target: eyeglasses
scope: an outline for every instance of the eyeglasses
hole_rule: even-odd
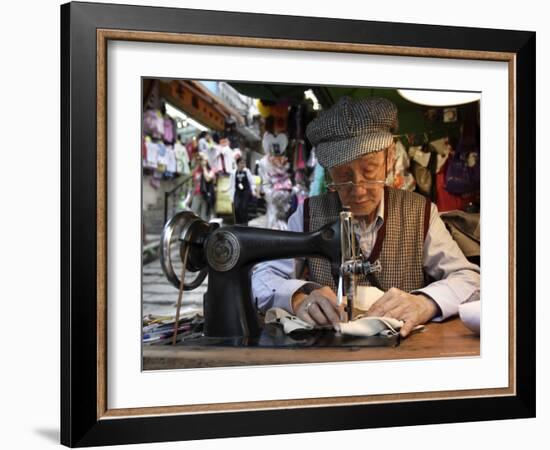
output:
[[[375,187],[382,187],[386,184],[385,180],[365,180],[358,183],[354,183],[350,181],[341,183],[331,183],[326,186],[330,189],[342,192],[350,192],[354,188],[362,187],[367,189],[371,189]]]
[[[329,183],[326,188],[341,192],[345,192],[349,193],[355,188],[362,187],[368,189],[378,188],[386,185],[386,180],[374,180],[366,179],[362,181],[357,183],[350,181],[338,183]],[[388,148],[384,148],[384,172],[387,176],[387,154]]]

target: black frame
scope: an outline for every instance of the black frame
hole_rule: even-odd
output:
[[[84,446],[339,430],[364,428],[535,417],[535,407],[535,126],[535,32],[530,32],[288,16],[86,3],[72,3],[61,6],[61,272],[61,443],[70,446]],[[516,274],[516,314],[517,340],[516,371],[517,393],[511,396],[291,409],[107,419],[97,419],[97,299],[96,156],[96,32],[98,28],[338,42],[429,48],[458,49],[514,53],[516,57],[516,199]]]

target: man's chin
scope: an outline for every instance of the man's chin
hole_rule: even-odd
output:
[[[366,203],[352,204],[350,207],[351,211],[354,215],[358,217],[363,216],[370,216],[376,210],[375,205],[372,204],[372,202],[364,202]]]

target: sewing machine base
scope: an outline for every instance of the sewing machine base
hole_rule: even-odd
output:
[[[178,342],[176,346],[205,346],[240,347],[295,348],[340,347],[395,347],[399,345],[400,339],[399,334],[387,337],[380,336],[362,337],[352,336],[339,334],[331,330],[301,331],[286,335],[280,326],[273,324],[266,324],[261,331],[260,336],[254,338],[246,337],[227,338],[202,336],[198,337],[191,337]]]

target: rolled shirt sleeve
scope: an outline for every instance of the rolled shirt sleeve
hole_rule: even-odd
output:
[[[430,217],[430,222],[424,245],[423,263],[425,272],[435,281],[423,288],[412,292],[416,294],[423,294],[434,300],[441,310],[441,314],[432,320],[440,321],[457,314],[459,305],[466,302],[479,299],[480,289],[480,267],[468,261],[446,228],[439,214],[436,206],[432,202]]]
[[[259,310],[265,311],[273,307],[281,308],[289,312],[293,312],[291,301],[292,297],[297,291],[301,290],[306,293],[310,293],[313,290],[321,287],[318,283],[297,279],[296,269],[298,260],[290,258],[263,262],[256,265],[253,270],[251,279],[252,281],[252,294],[256,305]],[[299,206],[289,219],[288,226],[288,231],[303,232],[303,204]]]

